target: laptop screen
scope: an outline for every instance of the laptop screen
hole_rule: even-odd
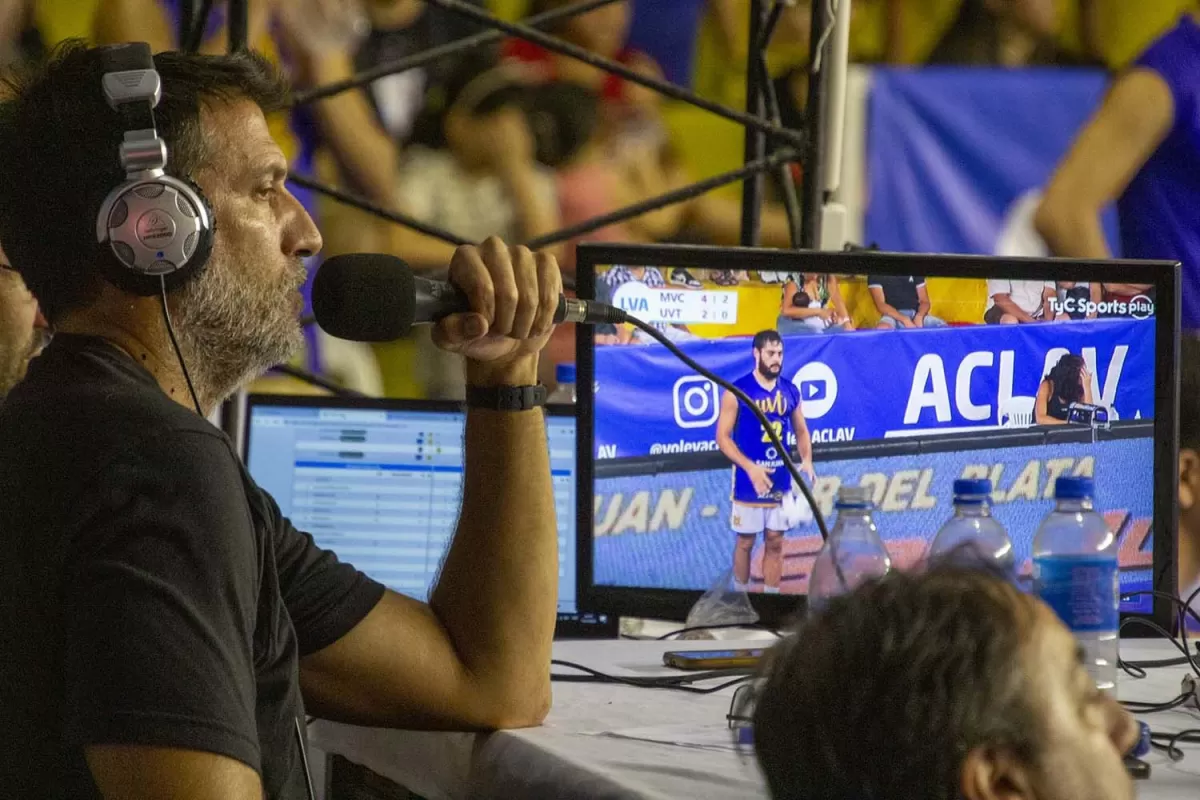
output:
[[[452,405],[409,401],[333,401],[323,398],[251,396],[247,405],[245,459],[253,479],[274,497],[284,514],[299,529],[311,533],[316,543],[395,591],[426,601],[455,531],[461,502],[465,413]],[[576,602],[576,428],[572,409],[549,409],[547,429],[558,521],[560,572],[559,603],[560,621],[607,623],[606,619],[579,614]]]

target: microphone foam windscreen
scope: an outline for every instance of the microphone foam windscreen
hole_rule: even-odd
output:
[[[339,254],[326,260],[319,269],[313,283],[312,300],[314,314],[320,327],[334,337],[353,341],[370,342],[391,341],[405,336],[413,324],[415,312],[415,286],[412,271],[403,260],[388,254]]]

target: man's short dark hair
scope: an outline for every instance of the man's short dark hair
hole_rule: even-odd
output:
[[[67,311],[87,305],[98,288],[97,260],[103,252],[95,241],[95,219],[104,197],[126,177],[117,155],[124,130],[115,111],[108,106],[101,88],[102,66],[98,50],[73,39],[59,46],[43,61],[20,70],[3,81],[0,109],[0,242],[52,323]],[[199,123],[204,103],[250,99],[268,113],[285,107],[288,88],[276,70],[258,54],[211,56],[166,52],[155,55],[155,66],[162,80],[162,98],[155,112],[158,131],[169,147],[169,174],[191,179],[213,155]]]
[[[754,350],[762,350],[766,345],[776,343],[782,343],[782,339],[780,335],[776,330],[770,329],[759,332],[754,336],[752,346]]]
[[[1179,362],[1180,378],[1179,427],[1181,448],[1200,450],[1200,336],[1194,333],[1184,333],[1181,337]]]
[[[1019,758],[1033,762],[1039,737],[1037,721],[1023,695],[1020,660],[1032,626],[1032,605],[1016,588],[999,577],[974,568],[942,564],[922,574],[896,572],[831,601],[826,608],[803,623],[796,635],[770,653],[768,676],[757,697],[754,714],[755,748],[774,800],[863,800],[867,798],[919,798],[923,800],[955,800],[964,756],[978,746],[1008,747]]]

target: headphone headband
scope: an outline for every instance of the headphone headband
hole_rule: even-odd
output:
[[[176,287],[198,274],[211,252],[214,225],[210,207],[198,188],[188,181],[166,175],[168,148],[156,129],[154,110],[161,99],[162,85],[147,42],[115,45],[98,49],[103,70],[102,87],[108,105],[119,115],[124,132],[119,151],[120,164],[126,173],[125,181],[111,192],[101,206],[96,223],[97,241],[110,251],[108,275],[112,281],[126,290],[145,295]]]
[[[161,80],[155,68],[149,45],[143,42],[110,46],[101,49],[101,62],[104,68],[102,85],[107,103],[120,115],[125,134],[120,150],[120,161],[130,180],[150,171],[160,174],[165,170],[167,158],[166,146],[157,135],[154,110],[161,98]]]

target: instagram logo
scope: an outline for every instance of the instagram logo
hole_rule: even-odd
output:
[[[700,376],[685,376],[676,381],[673,388],[673,407],[676,424],[683,429],[710,427],[717,421],[719,414],[719,399],[717,386],[711,381]]]

